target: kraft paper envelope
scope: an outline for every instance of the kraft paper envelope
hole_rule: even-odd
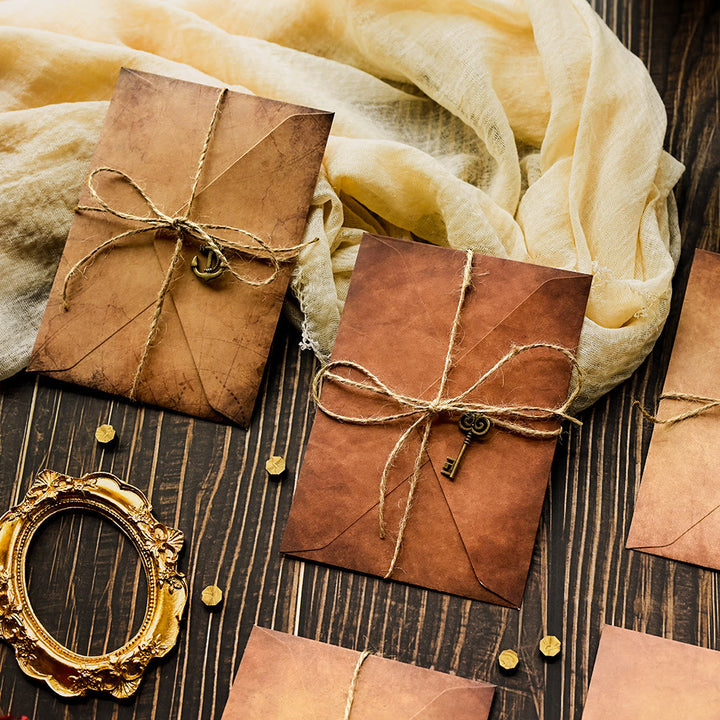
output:
[[[603,629],[584,710],[581,720],[682,720],[686,719],[720,720],[720,652],[612,626],[606,625]]]
[[[254,626],[221,720],[343,720],[349,690],[360,653],[350,650]],[[484,720],[488,718],[495,686],[484,682],[469,680],[371,655],[364,660],[359,672],[350,716],[352,720]]]
[[[627,543],[628,548],[720,570],[720,470],[720,411],[716,409],[671,425],[655,425],[653,432]],[[709,397],[720,398],[720,306],[718,302],[720,283],[720,255],[697,249],[692,266],[663,391]],[[667,418],[698,407],[695,403],[666,399],[659,402],[658,417]]]
[[[62,292],[65,276],[75,263],[104,241],[141,224],[104,212],[80,211],[76,213],[28,369],[110,393],[128,396],[149,332],[157,298],[174,249],[176,235],[165,229],[151,230],[119,240],[95,257],[68,285],[68,311],[63,311]],[[186,242],[160,317],[159,331],[150,348],[136,397],[141,401],[212,420],[228,420],[248,425],[291,272],[291,263],[283,263],[275,281],[256,288],[227,273],[207,284],[190,270],[199,246]],[[251,232],[276,249],[300,244],[332,118],[332,114],[236,92],[228,92],[211,134],[189,218],[196,222],[228,226]],[[122,69],[90,169],[106,167],[126,173],[164,214],[175,217],[185,211],[220,89],[137,71]],[[153,214],[138,192],[118,175],[104,171],[94,179],[102,198],[114,209],[140,217]],[[246,254],[227,253],[231,268],[241,275],[258,281],[272,274],[272,265]],[[229,240],[252,244],[248,237],[223,229],[212,232]],[[78,205],[100,207],[85,186]]]
[[[507,606],[520,607],[555,448],[555,439],[531,439],[492,427],[483,439],[469,444],[453,482],[440,473],[447,458],[457,456],[465,436],[458,428],[458,418],[439,416],[434,421],[401,551],[392,579]],[[365,234],[359,253],[332,358],[357,362],[397,392],[416,397],[433,398],[443,370],[466,258],[465,252]],[[388,480],[386,502],[387,537],[381,541],[378,530],[379,481],[385,464],[400,434],[411,425],[411,419],[367,426],[340,422],[317,411],[281,548],[286,554],[384,577],[389,568],[420,441],[419,434],[406,444],[394,462]],[[576,350],[591,279],[585,275],[475,254],[473,261],[473,280],[464,305],[447,388],[448,397],[464,391],[514,347],[541,342]],[[513,406],[559,407],[566,398],[571,374],[570,360],[559,352],[541,348],[519,354],[472,393],[467,399]],[[354,417],[386,414],[398,410],[392,401],[326,381],[320,400],[334,411]],[[557,421],[551,420],[542,429],[558,428]]]

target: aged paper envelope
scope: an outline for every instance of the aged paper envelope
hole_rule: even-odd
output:
[[[464,440],[456,418],[438,416],[434,422],[399,560],[391,578],[425,587],[514,607],[521,603],[555,448],[555,439],[533,439],[494,428],[467,447],[458,474],[452,482],[441,474],[447,457],[456,457]],[[366,234],[361,245],[332,359],[356,361],[398,392],[416,397],[433,395],[442,372],[466,259],[464,252]],[[280,551],[291,555],[384,577],[389,567],[420,440],[409,441],[393,464],[386,493],[387,538],[381,541],[378,530],[379,481],[390,452],[410,421],[370,425],[343,423],[317,411]],[[576,350],[591,278],[576,273],[478,255],[473,258],[473,283],[463,307],[454,361],[447,386],[451,396],[463,392],[515,346],[544,342]],[[539,347],[514,358],[469,397],[503,405],[560,406],[566,397],[572,368],[567,358],[558,352]],[[321,400],[344,415],[384,415],[393,402],[325,383]]]
[[[720,464],[720,412],[716,409],[671,425],[655,425],[653,432],[626,546],[633,549],[720,570],[720,476],[717,469]],[[663,393],[680,393],[720,399],[720,361],[717,356],[720,345],[720,306],[718,302],[720,283],[720,255],[697,249],[692,266],[664,386]],[[684,401],[665,399],[659,403],[658,417],[667,418],[698,406]]]
[[[669,720],[693,719],[720,720],[720,652],[621,628],[604,625],[584,710],[581,720]]]
[[[343,718],[349,689],[359,656],[358,652],[254,626],[221,720],[318,720],[328,718]],[[352,708],[351,720],[487,720],[496,686],[484,682],[469,680],[371,655],[364,662],[359,673]]]
[[[110,393],[128,396],[150,329],[156,300],[172,255],[176,235],[153,229],[119,240],[97,256],[68,284],[68,311],[63,310],[62,291],[66,275],[76,262],[103,242],[140,224],[105,212],[78,211],[75,216],[28,369]],[[284,262],[275,281],[257,288],[226,273],[207,284],[194,275],[190,267],[199,247],[186,241],[162,310],[158,333],[151,346],[137,392],[138,400],[200,417],[248,425],[293,264]],[[300,243],[332,118],[332,114],[235,92],[228,92],[212,131],[189,220],[237,228],[256,234],[274,248],[290,247]],[[121,73],[91,167],[117,169],[132,179],[164,214],[174,216],[186,209],[220,89],[124,68]],[[103,171],[95,183],[107,203],[126,214],[148,216],[148,203],[119,175]],[[239,275],[260,281],[273,270],[267,263],[244,254],[228,254],[230,265]],[[100,207],[86,186],[78,205]],[[219,228],[216,233],[233,240],[232,232]]]

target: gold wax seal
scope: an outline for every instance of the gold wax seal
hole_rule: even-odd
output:
[[[116,432],[113,426],[109,424],[102,424],[95,430],[95,437],[98,443],[105,445],[111,444],[116,438]]]
[[[508,673],[512,673],[516,671],[519,663],[519,658],[516,652],[510,648],[502,651],[498,657],[498,661],[501,671]]]
[[[547,635],[540,640],[539,647],[541,653],[545,658],[550,659],[557,657],[560,654],[562,645],[560,640],[555,636],[551,635]]]
[[[274,476],[278,476],[285,472],[286,468],[286,463],[283,456],[271,456],[266,462],[265,467],[269,475]]]
[[[209,585],[203,589],[201,597],[203,603],[208,607],[213,608],[219,605],[223,599],[223,592],[217,585]]]

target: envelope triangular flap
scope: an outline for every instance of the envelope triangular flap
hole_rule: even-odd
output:
[[[223,715],[223,720],[264,720],[268,718],[306,718],[331,716],[333,710],[345,707],[346,689],[352,677],[354,662],[351,651],[341,651],[341,657],[328,660],[326,646],[320,643],[260,627],[253,627]]]
[[[465,252],[366,235],[361,246],[332,359],[357,361],[396,391],[429,398],[434,394],[441,374],[460,289]],[[591,280],[590,276],[476,255],[472,287],[461,319],[460,334],[448,394],[462,392],[516,343],[555,342],[575,350]],[[541,447],[519,437],[507,437],[489,457],[489,480],[474,481],[475,472],[482,475],[486,466],[481,456],[466,465],[464,484],[446,498],[470,558],[485,587],[519,606],[555,444],[544,440]],[[381,426],[343,425],[340,433],[336,422],[318,411],[281,549],[289,553],[324,548],[377,505],[380,473],[395,442],[407,423]],[[561,403],[566,393],[571,369],[565,357],[540,349],[507,368],[475,396],[492,401],[552,406]],[[500,517],[523,513],[520,530],[528,536],[520,553],[520,578],[507,593],[502,579],[496,589],[481,560],[498,540],[481,531],[483,498]],[[322,401],[335,411],[353,416],[378,415],[393,411],[394,402],[325,383]],[[437,479],[446,456],[457,451],[464,440],[455,423],[438,418],[433,427],[429,449]],[[410,475],[417,443],[408,443],[394,464],[387,490],[391,492]],[[499,469],[508,463],[514,464],[502,481],[495,509],[495,480]],[[352,477],[352,493],[345,490]],[[409,534],[406,541],[410,547],[414,540]],[[528,390],[529,379],[537,384]]]
[[[604,625],[583,713],[582,720],[605,720],[610,717],[619,720],[674,720],[678,718],[717,717],[715,710],[720,705],[720,687],[716,681],[720,668],[720,652],[623,628]]]
[[[431,389],[441,374],[462,280],[465,253],[407,241],[389,239],[366,234],[361,244],[332,356],[332,360],[350,360],[366,368],[397,392],[429,398]],[[379,480],[385,463],[398,437],[409,423],[396,422],[385,425],[343,425],[340,433],[337,422],[318,411],[308,444],[292,507],[300,517],[314,517],[322,494],[322,518],[313,524],[303,523],[297,545],[294,540],[294,512],[290,517],[283,544],[283,552],[323,548],[377,503]],[[328,381],[323,388],[323,402],[338,413],[361,417],[387,414],[399,409],[393,401],[342,387]],[[498,318],[508,314],[527,294],[529,288],[514,284],[494,298],[492,307],[485,308],[486,320],[468,331],[478,340],[493,328]],[[391,490],[404,480],[412,469],[414,447],[409,442],[396,462],[387,488]],[[352,494],[345,493],[345,486],[352,477]]]
[[[198,194],[191,215],[192,220],[236,227],[255,234],[272,247],[289,247],[300,244],[332,117],[326,113],[290,113],[293,106],[267,115],[262,104],[253,103],[255,112],[247,112],[248,100],[255,101],[253,96],[232,94],[218,121],[218,129],[254,128],[247,134],[260,139]],[[273,283],[258,287],[238,280],[227,273],[215,282],[203,283],[188,271],[178,277],[172,289],[172,296],[209,403],[219,412],[234,418],[243,407],[252,406],[261,377],[290,276],[292,264],[285,262]],[[272,275],[272,264],[229,251],[228,260],[237,274],[257,282]],[[227,393],[228,379],[247,372],[253,381],[247,384],[248,395]],[[254,245],[250,238],[230,230],[214,230],[217,235],[248,245]],[[173,244],[156,242],[156,249],[163,265],[168,266]],[[242,308],[229,325],[226,314],[235,308]],[[214,177],[210,169],[206,177]]]
[[[93,259],[90,267],[74,277],[69,287],[69,312],[63,312],[61,294],[66,275],[76,262],[109,238],[140,225],[106,213],[83,211],[75,215],[54,282],[38,343],[34,350],[30,369],[56,373],[71,368],[106,340],[126,326],[154,302],[163,277],[163,269],[157,261],[148,232],[124,239]],[[185,201],[212,114],[213,102],[207,93],[216,94],[217,89],[122,68],[105,120],[90,168],[109,167],[125,173],[147,192],[157,206],[167,211],[182,205]],[[95,177],[95,184],[101,195],[117,210],[143,217],[150,214],[148,206],[131,186],[114,174],[102,173]],[[190,107],[199,119],[183,128],[183,142],[179,143],[171,127],[176,116],[186,117]],[[83,185],[78,204],[98,207],[87,186]],[[202,97],[207,99],[204,117],[199,107]],[[119,267],[123,273],[122,282],[115,276]],[[64,338],[61,344],[53,342],[57,336]],[[87,324],[77,321],[87,314]],[[175,178],[188,178],[186,182],[176,182]]]
[[[342,717],[350,684],[358,657],[358,652],[262,628],[254,627],[223,715],[223,720],[265,720],[270,717],[279,720],[314,720],[327,717]],[[371,656],[365,660],[358,678],[352,716],[377,720],[450,720],[480,720],[487,716],[494,689],[493,685],[455,677],[379,657]],[[442,714],[444,708],[454,709],[457,715]],[[438,709],[441,713],[427,714],[431,708]]]
[[[377,656],[371,655],[364,662],[356,689],[355,701],[359,717],[375,720],[474,720],[487,718],[496,687],[487,683],[457,677]]]
[[[333,114],[229,91],[220,111],[210,140],[190,220],[237,227],[261,236],[269,245],[282,247],[299,244]],[[75,218],[51,295],[48,333],[35,349],[32,368],[55,373],[71,368],[119,332],[128,336],[129,346],[140,357],[150,322],[131,323],[154,304],[173,250],[173,238],[145,233],[123,240],[95,258],[85,273],[107,282],[84,282],[85,277],[76,277],[70,287],[70,312],[64,314],[59,306],[63,278],[73,264],[101,242],[137,225],[105,213],[83,212]],[[187,242],[162,314],[176,313],[208,403],[220,414],[243,424],[248,421],[290,276],[290,267],[284,266],[274,282],[258,288],[224,277],[209,286],[189,272],[197,248]],[[165,214],[176,215],[186,208],[220,89],[131,70],[122,70],[92,167],[106,166],[126,172]],[[96,184],[114,208],[142,216],[152,214],[138,193],[116,176],[105,173],[96,176]],[[271,267],[243,256],[229,257],[238,274],[256,279],[269,276]],[[102,389],[126,393],[129,389],[105,377]],[[246,237],[229,231],[216,231],[230,239],[251,244]],[[193,122],[183,122],[182,142],[178,142],[177,119],[191,116]],[[152,402],[152,383],[140,390],[140,398]],[[97,205],[85,188],[79,204]],[[92,323],[78,325],[77,318],[87,313]],[[52,337],[63,336],[62,347],[55,347]],[[104,308],[102,322],[97,322],[98,307]],[[117,271],[124,273],[121,282],[117,282]]]
[[[439,695],[431,702],[408,720],[475,720],[489,716],[495,690],[493,686],[483,685],[475,688],[467,687],[459,687],[446,690]]]
[[[556,443],[556,439],[535,439],[492,427],[492,442],[477,441],[469,446],[463,458],[462,471],[453,482],[441,482],[440,485],[479,582],[519,606],[531,557]],[[529,290],[526,298],[477,344],[466,334],[460,343],[447,391],[454,394],[469,386],[514,346],[545,342],[575,351],[584,315],[578,309],[584,307],[591,280],[588,276],[557,270],[544,273],[535,281],[517,276],[514,264],[490,267],[494,258],[479,257],[477,272],[486,272],[485,283],[478,285],[468,297],[462,320],[462,328],[471,327],[477,322],[476,313],[489,302],[489,295],[501,291],[506,282],[528,282]],[[535,348],[515,357],[468,398],[508,408],[515,406],[559,407],[566,398],[572,369],[568,359],[558,352],[545,348]],[[457,454],[464,437],[455,423],[440,422],[434,429],[427,450],[438,478],[446,458]],[[559,422],[535,424],[538,429],[551,430],[559,427]],[[494,271],[497,277],[497,287],[490,279]]]
[[[720,569],[717,544],[720,533],[720,483],[716,472],[720,442],[720,414],[716,410],[670,425],[655,425],[653,431],[626,547]],[[663,389],[664,393],[680,393],[715,398],[720,397],[720,305],[716,301],[720,276],[720,254],[697,249],[694,257]],[[659,404],[658,417],[665,418],[696,408],[696,404],[663,399]]]

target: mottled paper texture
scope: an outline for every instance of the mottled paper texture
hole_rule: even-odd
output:
[[[691,719],[718,720],[720,716],[720,652],[621,628],[605,625],[602,634],[595,662],[582,720],[672,720]]]
[[[138,225],[105,212],[79,211],[75,216],[32,356],[29,369],[109,393],[128,396],[148,336],[157,297],[174,249],[174,236],[150,231],[119,240],[94,258],[68,285],[69,310],[63,311],[61,295],[65,276],[75,263],[104,241]],[[293,265],[285,262],[274,282],[256,288],[226,273],[209,284],[195,277],[190,267],[199,246],[186,242],[160,317],[159,332],[152,343],[136,396],[141,401],[204,418],[248,425]],[[211,136],[189,220],[234,227],[256,234],[275,249],[300,244],[331,121],[332,114],[240,93],[228,92]],[[162,212],[173,217],[185,210],[220,89],[124,68],[121,73],[90,169],[109,167],[124,172],[141,187]],[[111,206],[126,213],[147,217],[149,208],[136,191],[116,175],[106,173],[96,176],[98,191]],[[228,260],[237,274],[258,280],[269,276],[273,267],[249,256],[229,253]],[[78,205],[99,206],[85,186]],[[213,230],[219,236],[247,242],[247,238],[227,230]]]
[[[464,438],[455,418],[439,416],[434,421],[401,552],[392,579],[516,608],[522,599],[557,439],[530,438],[492,428],[483,439],[469,444],[454,482],[440,474],[447,457],[456,457]],[[368,235],[363,239],[332,359],[357,362],[398,393],[432,399],[442,375],[467,255],[461,251]],[[394,462],[388,481],[385,512],[388,532],[385,541],[378,536],[379,482],[386,462],[399,436],[413,419],[368,426],[339,422],[317,411],[281,548],[291,555],[383,577],[389,567],[420,441],[419,434],[406,444]],[[446,395],[462,393],[515,346],[544,342],[576,349],[591,280],[587,275],[484,256],[473,256],[472,283],[463,307]],[[517,356],[466,398],[500,405],[558,407],[566,400],[572,366],[563,354],[545,348],[537,348]],[[327,382],[323,388],[322,403],[345,415],[370,417],[398,410],[392,401]],[[543,429],[559,427],[553,419]]]
[[[717,468],[720,464],[720,410],[716,409],[671,425],[655,425],[626,544],[628,548],[720,570],[720,481]],[[720,399],[720,304],[718,298],[720,283],[720,254],[697,249],[691,270],[663,390],[664,393],[679,393]],[[659,401],[658,418],[668,418],[698,407],[696,403],[666,399]]]
[[[221,720],[298,720],[343,719],[348,693],[360,653],[350,650],[254,626]],[[494,685],[425,669],[370,654],[365,660],[358,675],[350,720],[487,720],[495,689]]]

